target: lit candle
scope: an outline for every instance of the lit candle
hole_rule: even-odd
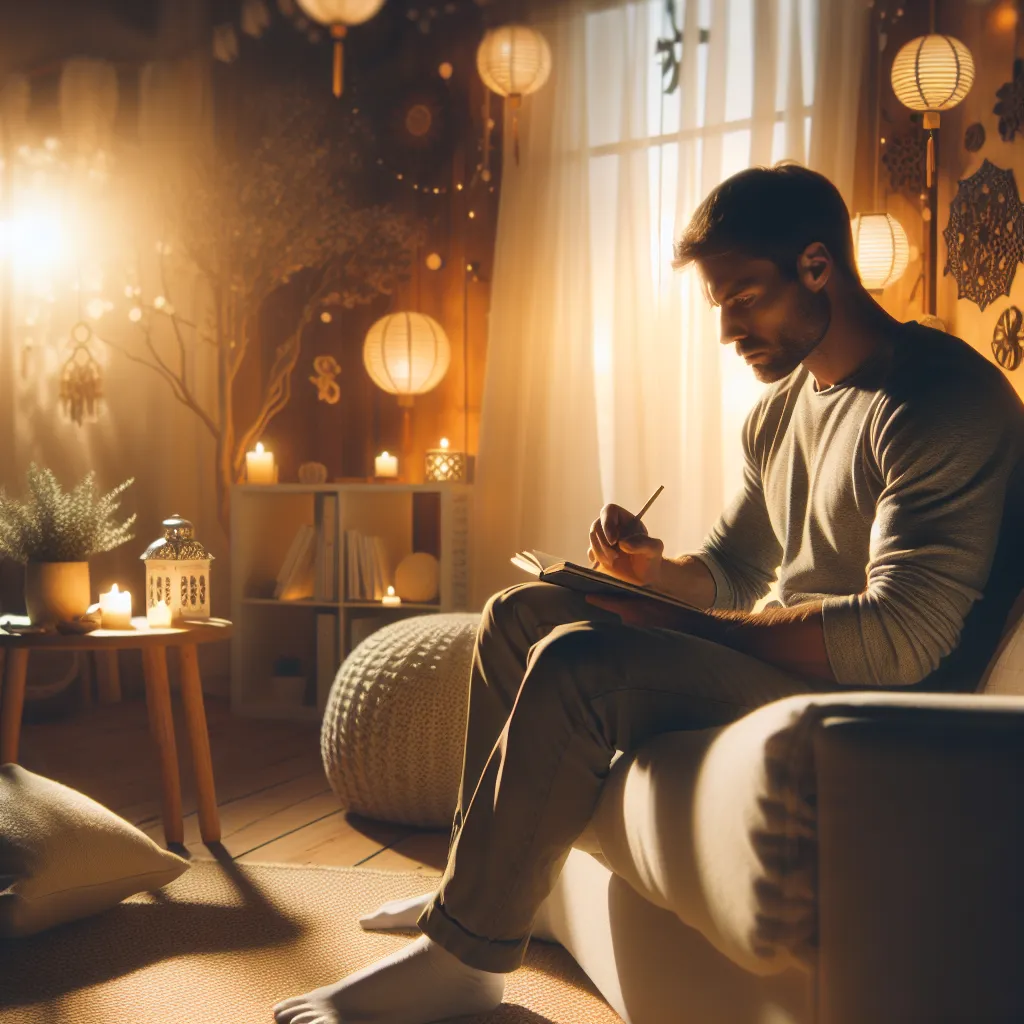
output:
[[[129,592],[120,590],[115,583],[110,592],[100,594],[101,628],[112,630],[126,630],[131,629],[131,596]]]
[[[440,448],[427,449],[425,464],[425,478],[432,482],[460,482],[466,479],[466,456],[464,452],[451,451],[448,438],[444,437],[440,439]]]
[[[443,437],[440,442],[441,449],[447,451],[449,447],[449,442],[447,438]]]
[[[394,587],[389,585],[387,588],[387,594],[382,599],[382,604],[386,606],[397,606],[401,604],[401,598],[395,594]]]
[[[397,478],[398,474],[398,463],[397,456],[391,455],[386,450],[375,458],[375,476],[389,478]]]
[[[256,445],[255,451],[246,452],[246,459],[247,479],[249,484],[274,484],[277,480],[277,471],[274,461],[273,453],[264,450],[264,446],[261,442]]]
[[[172,623],[171,610],[170,606],[162,599],[153,606],[147,609],[147,621],[150,628],[158,629],[165,628],[170,628]]]

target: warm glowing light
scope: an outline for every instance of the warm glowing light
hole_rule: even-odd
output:
[[[92,319],[100,319],[106,311],[106,305],[103,299],[98,297],[94,297],[86,304],[85,309],[87,315]]]
[[[959,40],[949,36],[933,34],[916,38],[905,44],[896,55],[891,70],[891,82],[896,96],[901,103],[913,110],[934,113],[950,109],[958,105],[968,93],[974,80],[975,68],[970,50]]]
[[[447,450],[449,447],[449,440],[445,437],[443,437],[440,442],[441,449]]]
[[[154,298],[153,303],[154,307],[159,310],[164,308],[166,301],[165,296],[159,295]]]
[[[551,71],[551,52],[545,37],[531,26],[520,24],[508,24],[486,32],[478,48],[476,57],[478,73],[487,87],[500,96],[523,96],[531,94],[544,85]]]
[[[438,72],[441,78],[448,81],[453,75],[453,65],[449,62],[444,62],[439,65]]]
[[[28,208],[15,213],[10,221],[0,223],[0,253],[14,261],[19,269],[39,271],[51,269],[63,263],[69,254],[70,244],[60,220],[55,211],[48,209],[36,209]]]
[[[998,4],[991,10],[990,19],[993,29],[998,32],[1011,32],[1017,27],[1018,17],[1016,5],[1012,0],[1006,0]]]
[[[125,296],[131,298],[134,294],[134,288],[130,285],[125,285],[124,292]]]
[[[140,307],[136,306],[129,311],[128,316],[129,320],[133,322],[139,322],[143,315]]]
[[[870,291],[880,291],[897,281],[906,270],[910,255],[910,248],[906,234],[899,222],[888,213],[872,213],[854,216],[852,225],[856,262],[863,286]]]
[[[332,317],[331,313],[327,311],[323,311],[320,315],[320,319],[322,323],[327,324],[332,323]]]
[[[265,450],[264,446],[262,442],[257,442],[255,447],[255,451],[259,454],[263,454]]]

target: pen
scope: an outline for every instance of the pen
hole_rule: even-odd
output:
[[[647,501],[633,520],[634,524],[639,523],[642,517],[648,510],[656,499],[664,489],[664,485],[660,485]],[[591,564],[590,569],[596,569],[600,564],[598,560],[594,559]]]

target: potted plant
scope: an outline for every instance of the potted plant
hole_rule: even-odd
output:
[[[114,514],[120,506],[119,497],[134,481],[131,477],[105,495],[97,496],[94,473],[90,472],[71,492],[64,492],[52,471],[32,464],[28,472],[29,497],[23,501],[10,497],[0,487],[0,555],[25,563],[25,597],[28,616],[33,625],[49,626],[85,615],[91,602],[88,559],[93,555],[111,550],[131,539],[135,514],[120,524],[114,520]]]

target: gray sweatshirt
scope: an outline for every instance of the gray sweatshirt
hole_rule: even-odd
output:
[[[920,686],[929,689],[973,689],[996,645],[1009,609],[1024,580],[1024,407],[1001,371],[960,339],[913,323],[905,325],[891,346],[852,377],[820,391],[803,366],[767,389],[746,419],[744,488],[708,535],[699,554],[717,585],[716,608],[749,610],[778,575],[778,597],[785,607],[822,599],[826,649],[837,683],[858,687]]]

